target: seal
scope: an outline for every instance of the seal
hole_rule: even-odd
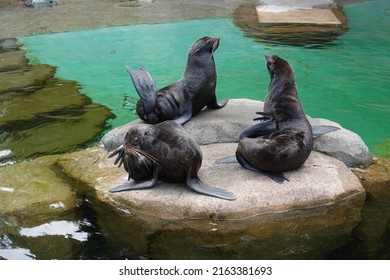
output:
[[[116,187],[109,190],[111,192],[116,192],[132,190],[153,188],[157,183],[157,179],[167,182],[176,183],[186,183],[189,188],[198,193],[228,200],[236,200],[235,194],[219,188],[207,186],[199,179],[197,174],[202,164],[202,155],[201,150],[197,143],[189,136],[182,126],[174,121],[166,121],[155,125],[145,124],[135,125],[128,130],[125,136],[124,143],[108,156],[111,157],[118,155],[114,164],[124,165],[124,169],[128,174],[128,180],[133,179],[133,181]]]
[[[162,122],[166,120],[174,120],[182,125],[206,106],[212,109],[219,109],[225,106],[228,100],[217,101],[215,92],[217,76],[213,54],[219,45],[219,37],[203,37],[199,39],[189,48],[186,68],[181,79],[174,83],[157,90],[155,83],[150,73],[141,65],[138,70],[133,70],[127,66],[126,67],[135,88],[140,98],[137,103],[137,114],[141,119],[150,124],[154,124]]]
[[[289,179],[282,172],[296,170],[304,163],[311,153],[313,146],[313,138],[340,128],[329,126],[322,126],[316,127],[315,134],[304,112],[303,107],[298,97],[294,70],[287,61],[275,55],[267,54],[265,57],[267,67],[271,80],[266,98],[264,104],[264,112],[256,112],[261,116],[253,120],[261,120],[261,122],[246,129],[240,134],[238,146],[236,152],[236,160],[245,168],[266,175],[280,183]]]

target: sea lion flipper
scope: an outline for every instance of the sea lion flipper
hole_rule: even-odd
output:
[[[153,177],[151,180],[139,182],[132,182],[125,184],[120,185],[116,187],[110,189],[109,192],[111,193],[124,191],[135,190],[145,189],[152,188],[156,185],[156,181],[155,183]]]
[[[181,125],[182,125],[188,121],[192,116],[192,102],[189,100],[185,101],[180,107],[180,111],[178,116],[173,119],[175,122]]]
[[[208,108],[211,109],[218,109],[222,108],[227,104],[229,100],[225,100],[217,101],[216,96],[214,95],[210,102],[207,105]]]
[[[198,178],[197,177],[193,178],[188,177],[187,180],[187,184],[190,189],[198,193],[223,199],[230,200],[236,200],[237,198],[234,194],[223,189],[212,187],[206,185]]]
[[[280,184],[284,182],[285,181],[289,181],[288,177],[282,173],[281,172],[277,172],[265,171],[259,170],[252,166],[241,154],[237,154],[236,157],[237,157],[237,161],[246,169],[259,173],[268,177],[272,179],[276,182]]]
[[[277,130],[277,126],[276,123],[273,118],[270,118],[265,121],[261,122],[246,129],[241,133],[239,138],[241,139],[245,137],[254,138],[260,137],[275,131]]]
[[[228,157],[222,158],[215,161],[215,163],[220,164],[224,164],[237,163],[237,158],[234,156],[230,156]]]
[[[146,113],[154,112],[155,108],[157,95],[157,91],[155,83],[151,75],[144,67],[140,66],[138,70],[132,70],[130,67],[126,66],[126,69],[130,76],[132,80],[134,86],[137,92],[140,97],[141,101]]]
[[[113,193],[116,192],[126,191],[133,190],[147,189],[152,188],[156,185],[158,176],[160,169],[159,167],[155,165],[153,177],[152,179],[143,181],[136,181],[125,184],[120,185],[116,187],[110,189],[109,192]]]
[[[341,129],[338,127],[327,125],[320,125],[318,126],[312,126],[313,137],[314,139],[319,137],[327,133],[337,130]]]
[[[259,120],[264,121],[273,120],[272,114],[271,116],[270,114],[263,112],[257,112],[255,113],[261,116],[261,117],[256,118],[252,119],[255,121]]]
[[[114,165],[117,165],[119,161],[119,163],[118,167],[120,167],[121,166],[123,162],[124,147],[125,146],[121,145],[119,147],[114,150],[111,154],[109,154],[108,158],[111,158],[117,155],[117,157],[114,162]]]

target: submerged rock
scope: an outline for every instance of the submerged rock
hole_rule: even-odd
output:
[[[25,57],[25,52],[20,50],[18,50],[14,51],[0,52],[0,72],[8,71],[13,70],[27,66],[27,60]]]
[[[48,65],[28,65],[24,56],[24,52],[18,49],[17,40],[1,40],[0,57],[0,106],[0,165],[8,164],[43,155],[69,152],[95,142],[105,128],[107,120],[114,117],[107,107],[92,103],[90,98],[79,92],[79,86],[76,82],[63,80],[54,77],[56,68]]]
[[[30,161],[23,162],[15,165],[4,166],[0,168],[0,211],[2,214],[19,211],[34,211],[35,213],[59,211],[65,211],[75,205],[75,198],[74,191],[70,188],[69,184],[60,177],[58,172],[61,170],[53,168],[56,160],[54,156],[49,156]]]
[[[390,159],[386,158],[375,158],[372,164],[368,167],[364,169],[356,169],[353,171],[359,178],[366,192],[367,196],[362,212],[363,221],[352,231],[352,239],[338,250],[334,251],[331,257],[338,259],[381,259],[386,260],[390,259],[389,240],[390,210]]]
[[[4,126],[10,123],[32,121],[40,116],[45,116],[49,117],[51,112],[57,112],[72,108],[79,108],[91,102],[89,98],[78,91],[78,84],[73,81],[67,81],[54,78],[50,78],[45,84],[44,88],[35,91],[30,93],[20,92],[13,92],[1,95],[1,100],[4,101],[3,106],[4,112],[0,121],[0,126]]]
[[[31,88],[35,89],[43,86],[48,79],[53,77],[56,69],[54,67],[47,65],[36,65],[32,66],[28,66],[11,71],[4,72],[0,72],[0,94],[6,92],[28,90]]]

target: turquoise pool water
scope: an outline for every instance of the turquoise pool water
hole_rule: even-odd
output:
[[[249,98],[264,101],[269,82],[269,77],[264,64],[264,54],[269,53],[276,54],[288,60],[296,70],[298,91],[306,113],[311,116],[330,119],[359,134],[367,144],[373,153],[381,156],[390,157],[390,41],[389,37],[390,23],[389,19],[390,5],[387,0],[378,0],[344,6],[350,30],[331,43],[315,48],[296,47],[284,45],[263,44],[246,37],[230,18],[194,20],[160,24],[133,25],[53,34],[45,34],[19,38],[33,63],[42,63],[58,66],[57,75],[61,79],[75,80],[81,84],[81,92],[89,96],[93,102],[100,103],[110,108],[117,117],[110,121],[113,127],[118,126],[137,118],[131,109],[138,98],[124,66],[136,67],[142,65],[149,69],[159,88],[180,79],[185,67],[188,47],[198,38],[207,35],[221,37],[220,46],[215,54],[218,75],[217,92],[218,98]]]

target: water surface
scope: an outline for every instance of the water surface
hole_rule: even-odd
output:
[[[118,118],[112,121],[112,126],[118,126],[137,118],[132,109],[138,97],[124,68],[126,64],[134,68],[143,65],[150,71],[159,88],[178,80],[181,76],[186,64],[188,47],[197,39],[206,35],[221,37],[221,44],[215,55],[218,76],[217,91],[218,98],[249,98],[259,100],[264,100],[269,82],[269,77],[264,64],[264,54],[269,53],[276,54],[288,60],[296,71],[299,94],[304,106],[305,112],[310,116],[330,119],[359,134],[375,154],[389,156],[388,148],[390,135],[390,94],[389,67],[390,63],[389,20],[389,4],[385,1],[371,1],[344,6],[350,30],[331,43],[313,47],[299,47],[260,43],[244,36],[243,32],[229,18],[196,20],[159,24],[134,25],[52,34],[45,34],[20,38],[33,61],[58,66],[57,75],[61,78],[78,81],[82,87],[81,91],[97,102],[109,107]]]

